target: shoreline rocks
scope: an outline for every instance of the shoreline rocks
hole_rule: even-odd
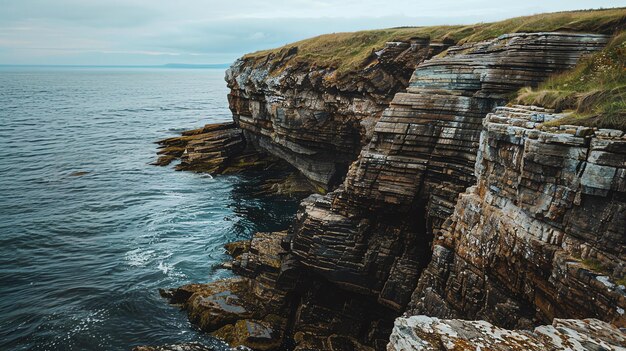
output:
[[[626,335],[614,326],[596,319],[573,320],[569,319],[554,319],[551,325],[539,326],[532,331],[528,330],[509,330],[497,327],[484,321],[450,320],[445,320],[419,315],[421,316],[403,317],[397,319],[386,351],[459,351],[463,350],[524,351],[609,350],[613,351],[622,350],[626,347]]]

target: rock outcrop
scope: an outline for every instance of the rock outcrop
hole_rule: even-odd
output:
[[[578,351],[597,350],[617,351],[626,349],[626,335],[610,324],[594,319],[577,320],[565,319],[555,319],[551,325],[539,326],[532,331],[528,330],[508,330],[497,327],[484,321],[446,320],[424,316],[415,316],[397,319],[386,351],[467,351],[482,350],[505,351],[559,351],[574,350]]]
[[[227,245],[227,251],[237,257],[228,266],[240,277],[203,284],[190,284],[176,289],[162,290],[162,295],[187,311],[190,320],[202,329],[226,341],[233,347],[243,345],[259,350],[273,350],[281,348],[294,348],[298,350],[372,350],[368,345],[378,345],[377,349],[383,349],[387,343],[396,313],[376,304],[372,298],[352,294],[338,289],[326,281],[308,273],[295,261],[283,247],[286,236],[285,232],[256,233],[251,240]]]
[[[226,79],[230,88],[229,101],[234,120],[243,131],[247,141],[253,144],[258,148],[289,162],[308,178],[323,189],[328,189],[339,182],[371,134],[373,126],[396,93],[406,88],[409,78],[418,63],[442,51],[446,46],[442,44],[432,44],[426,39],[416,39],[404,42],[391,42],[379,51],[372,53],[369,63],[359,70],[342,75],[333,67],[319,67],[305,63],[291,64],[289,60],[299,51],[296,46],[259,58],[243,58],[235,62],[227,72]]]
[[[623,346],[618,330],[601,321],[625,327],[626,141],[622,132],[569,126],[549,128],[541,125],[560,116],[536,107],[502,107],[510,94],[525,86],[535,86],[552,74],[571,68],[583,57],[604,47],[608,38],[603,35],[560,33],[517,33],[486,41],[445,48],[425,40],[388,44],[384,50],[373,53],[372,62],[357,74],[340,75],[332,68],[290,63],[296,47],[237,61],[227,73],[234,126],[213,128],[165,142],[165,155],[183,158],[181,164],[228,168],[250,149],[287,161],[323,192],[340,183],[336,190],[304,199],[289,232],[258,233],[249,241],[227,246],[235,261],[226,265],[241,277],[207,284],[193,284],[162,292],[172,303],[181,304],[195,324],[234,345],[245,345],[262,350],[293,347],[297,350],[406,350],[419,346],[426,350],[493,348],[563,349],[563,345]],[[403,312],[444,318],[483,319],[487,322],[446,321],[428,317],[399,317],[388,347],[393,320]],[[500,328],[533,328],[556,318],[594,318],[598,320],[555,320],[553,327],[539,327],[533,331],[508,331]],[[417,64],[409,83],[405,79]]]
[[[180,137],[173,137],[159,141],[160,149],[158,153],[161,157],[153,164],[163,166],[168,165],[172,162],[179,159],[181,162],[176,166],[177,170],[197,171],[211,173],[231,173],[261,165],[265,159],[259,152],[247,147],[241,130],[232,122],[205,125],[204,127],[183,132]]]
[[[436,234],[433,259],[421,277],[412,302],[411,313],[450,318],[484,319],[501,326],[519,328],[550,322],[554,318],[598,318],[622,327],[626,326],[626,290],[623,283],[626,270],[626,138],[620,130],[594,130],[585,127],[567,126],[540,129],[541,123],[560,117],[540,108],[516,106],[499,108],[485,118],[476,165],[477,184],[471,187],[458,198],[453,214]]]
[[[292,243],[292,252],[303,265],[346,289],[376,296],[380,303],[400,311],[407,305],[422,268],[429,262],[432,236],[452,213],[457,195],[475,182],[474,169],[484,117],[497,105],[505,102],[506,94],[526,85],[534,85],[554,73],[573,66],[582,55],[602,48],[607,40],[606,36],[556,33],[508,34],[490,41],[449,48],[447,53],[422,63],[417,67],[406,93],[398,93],[375,126],[372,138],[350,169],[342,188],[323,197],[316,196],[305,201],[296,221]]]
[[[210,346],[205,345],[200,343],[185,343],[183,344],[175,344],[156,346],[143,346],[135,347],[132,351],[222,351],[222,349]],[[241,349],[240,351],[245,351],[245,349]]]

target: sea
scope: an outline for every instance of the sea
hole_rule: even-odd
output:
[[[251,195],[260,175],[219,176],[176,171],[171,167],[151,166],[156,159],[157,141],[206,124],[231,120],[223,69],[76,67],[0,67],[0,350],[130,350],[137,345],[157,345],[195,341],[218,346],[220,342],[190,325],[184,312],[160,297],[158,290],[194,282],[208,282],[229,277],[233,274],[220,267],[227,258],[223,246],[227,242],[249,238],[254,232],[287,229],[298,206],[294,199]]]

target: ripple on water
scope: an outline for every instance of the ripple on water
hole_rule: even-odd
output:
[[[223,243],[249,237],[253,231],[284,229],[297,207],[294,202],[249,198],[245,185],[254,179],[175,172],[170,168],[149,166],[155,155],[155,141],[210,122],[225,121],[230,118],[222,70],[98,70],[0,69],[0,147],[5,151],[0,159],[0,306],[0,350],[127,350],[139,344],[159,344],[195,341],[221,345],[208,336],[197,333],[180,310],[167,305],[158,294],[158,288],[223,278],[231,274],[217,265],[225,259]]]

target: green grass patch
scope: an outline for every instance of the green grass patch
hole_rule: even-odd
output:
[[[585,260],[581,260],[581,263],[588,269],[596,273],[607,275],[608,273],[608,269],[599,261],[595,259],[583,259]]]
[[[626,8],[561,12],[519,17],[492,23],[482,23],[470,25],[458,25],[419,27],[405,27],[344,33],[327,34],[296,42],[276,49],[260,51],[243,56],[247,59],[256,61],[260,63],[280,61],[297,50],[297,53],[287,60],[287,64],[306,64],[311,66],[337,69],[337,73],[341,74],[361,69],[367,65],[373,52],[384,47],[386,42],[395,41],[404,41],[415,38],[428,38],[434,42],[460,43],[477,41],[494,38],[506,33],[551,31],[584,32],[612,34],[618,29],[626,27]],[[284,67],[275,66],[274,72],[281,71]]]
[[[547,127],[565,124],[582,125],[592,127],[617,129],[626,130],[626,32],[621,32],[614,37],[605,49],[584,59],[572,70],[556,75],[552,77],[535,89],[527,88],[520,90],[516,99],[516,103],[541,106],[554,109],[558,112],[567,111],[573,112],[568,116],[564,118],[546,123]]]

